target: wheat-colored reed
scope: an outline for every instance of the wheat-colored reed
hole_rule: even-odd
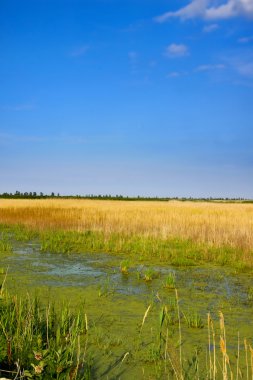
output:
[[[115,233],[134,234],[164,239],[178,237],[219,247],[228,246],[242,250],[248,255],[253,250],[253,204],[239,204],[199,202],[185,202],[173,201],[169,202],[127,201],[75,200],[69,199],[23,200],[1,200],[0,202],[0,223],[13,224],[21,223],[32,228],[41,230],[56,229],[82,231],[87,230],[102,231],[106,234]]]

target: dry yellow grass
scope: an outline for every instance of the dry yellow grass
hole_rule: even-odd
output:
[[[75,200],[69,199],[23,200],[1,200],[0,202],[0,223],[13,224],[21,223],[32,228],[41,230],[56,229],[80,231],[90,230],[95,231],[103,231],[106,235],[115,232],[120,233],[154,237],[164,239],[178,237],[184,239],[190,239],[195,242],[211,245],[218,247],[227,246],[234,247],[249,253],[253,250],[253,204],[193,202],[181,202],[177,201],[165,202],[135,201]]]

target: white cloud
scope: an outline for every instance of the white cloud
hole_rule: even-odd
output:
[[[167,78],[175,78],[181,76],[181,73],[174,71],[176,72],[172,72],[167,75]]]
[[[156,21],[161,23],[169,19],[174,17],[179,18],[183,20],[195,18],[200,18],[208,20],[212,20],[227,19],[240,16],[249,17],[253,17],[253,0],[228,0],[225,2],[222,0],[215,1],[213,0],[192,0],[188,5],[182,8],[177,11],[164,13],[164,14],[156,18]]]
[[[247,77],[253,79],[253,63],[251,62],[241,62],[236,65],[236,68],[239,74],[245,77]]]
[[[253,41],[253,36],[250,36],[246,37],[242,37],[238,39],[238,42],[243,44],[248,43]]]
[[[188,72],[184,71],[173,71],[167,74],[166,77],[167,78],[176,78],[194,74],[194,73],[209,72],[220,70],[223,70],[227,68],[227,66],[223,64],[204,64],[198,66],[194,69]]]
[[[215,30],[219,29],[219,25],[217,24],[209,24],[211,25],[207,25],[203,28],[203,32],[208,33],[214,32]]]
[[[182,77],[188,75],[188,72],[182,72],[175,71],[168,73],[166,76],[166,78],[175,78]]]
[[[174,58],[181,57],[188,55],[188,48],[186,45],[182,44],[177,44],[173,43],[168,46],[165,51],[165,55],[170,58]]]
[[[186,19],[200,16],[204,13],[206,6],[206,0],[193,0],[191,3],[177,11],[173,12],[167,12],[162,15],[157,17],[156,20],[158,22],[163,22],[170,18],[174,17],[178,17],[184,19]]]
[[[205,65],[201,65],[197,67],[195,71],[200,72],[210,71],[215,70],[220,70],[225,69],[225,65],[223,64],[207,64]]]

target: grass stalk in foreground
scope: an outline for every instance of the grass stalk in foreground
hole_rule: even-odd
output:
[[[41,379],[46,380],[82,380],[95,379],[99,377],[93,377],[92,369],[87,354],[87,342],[88,322],[87,317],[82,310],[73,314],[67,306],[57,310],[53,305],[43,306],[37,298],[28,295],[22,299],[5,293],[0,302],[0,375],[17,380]],[[244,350],[240,347],[238,335],[238,345],[237,360],[230,360],[223,313],[219,312],[219,335],[219,343],[217,344],[215,338],[215,327],[209,313],[207,317],[208,330],[207,341],[207,363],[205,364],[204,353],[200,356],[197,348],[191,357],[184,349],[184,333],[181,328],[184,321],[179,305],[179,298],[176,289],[174,310],[163,304],[159,317],[159,324],[151,323],[151,330],[157,333],[157,340],[148,338],[153,357],[151,362],[159,368],[160,372],[154,379],[161,379],[165,378],[181,380],[214,380],[251,379],[253,375],[253,349],[245,338],[244,343]],[[136,337],[141,350],[146,346],[147,330],[146,323],[150,323],[149,319],[154,305],[150,304],[145,312]],[[130,348],[122,354],[121,365],[128,355],[129,357],[128,369],[134,354],[133,349]],[[173,340],[171,323],[176,327],[175,334]],[[93,349],[101,351],[101,347],[93,344]],[[178,317],[172,322],[171,311]],[[239,364],[239,355],[243,359]],[[95,331],[89,333],[90,338]],[[105,337],[101,336],[102,342]]]
[[[80,340],[85,341],[87,337],[86,325],[83,311],[72,314],[69,308],[63,306],[60,310],[56,310],[53,305],[44,307],[36,297],[32,298],[28,295],[23,299],[5,294],[0,301],[0,375],[18,379],[43,379],[48,380],[52,379],[65,380],[86,380],[90,378],[90,367],[86,360],[86,352],[80,348]]]
[[[163,305],[159,316],[159,326],[157,340],[157,350],[153,350],[159,354],[160,361],[164,363],[164,371],[158,378],[164,378],[180,380],[235,380],[244,379],[249,380],[253,378],[253,349],[246,339],[244,339],[244,345],[241,347],[238,332],[238,342],[237,346],[234,350],[227,340],[224,316],[222,312],[218,312],[218,325],[216,328],[209,312],[207,315],[207,335],[206,356],[204,351],[201,355],[197,348],[191,358],[184,350],[184,335],[182,332],[181,320],[183,316],[179,306],[179,299],[177,290],[175,288],[175,295],[176,303],[174,307],[174,312],[177,316],[175,335],[178,335],[178,340],[170,334],[173,328],[171,322],[171,310],[165,305]],[[144,315],[140,331],[140,335],[148,318],[148,314],[152,313],[152,305],[149,306]],[[206,357],[206,363],[204,363],[204,357]],[[216,335],[219,337],[217,342]],[[242,357],[242,361],[238,360]],[[234,354],[236,359],[233,358]]]

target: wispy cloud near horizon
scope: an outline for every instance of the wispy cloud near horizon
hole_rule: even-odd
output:
[[[103,133],[90,135],[65,133],[53,134],[37,134],[33,133],[29,134],[14,133],[2,132],[0,130],[0,144],[7,144],[9,145],[25,143],[26,144],[47,144],[52,143],[66,146],[71,145],[79,145],[96,146],[100,144],[110,144],[114,142],[119,143],[125,141],[125,137],[124,133],[120,134],[112,133]]]
[[[50,142],[68,144],[85,144],[88,142],[87,139],[82,136],[73,136],[69,135],[67,136],[63,136],[59,135],[59,136],[32,135],[1,133],[0,134],[0,143],[46,143]]]
[[[4,105],[0,106],[0,111],[15,111],[13,112],[26,111],[33,110],[37,107],[34,104],[30,103],[23,103],[25,104],[8,105]]]

